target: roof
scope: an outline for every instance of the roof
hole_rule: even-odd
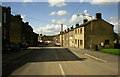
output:
[[[95,22],[99,20],[101,20],[96,18],[95,19],[88,21],[74,28],[69,31],[70,33],[70,31],[74,31],[74,29],[87,26],[89,24],[91,24],[91,22]],[[106,21],[102,19],[100,19],[107,23],[113,27],[115,25],[113,25]],[[65,32],[65,30],[63,34],[68,33],[68,31]]]
[[[96,17],[95,19],[88,21],[82,24],[75,28],[74,29],[81,27],[82,27],[86,26],[92,22],[94,22],[98,20]],[[107,23],[111,25],[111,26],[115,26],[106,21],[102,19],[100,19]]]

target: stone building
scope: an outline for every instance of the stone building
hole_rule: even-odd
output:
[[[59,34],[57,35],[53,38],[53,40],[54,42],[59,43],[60,43],[60,34]]]
[[[60,35],[60,45],[62,46],[66,46],[66,40],[65,35],[66,37],[65,33],[66,35],[66,29],[65,32],[61,31],[59,37]]]
[[[64,37],[64,46],[69,46],[69,32],[65,30]]]
[[[10,43],[10,28],[11,16],[10,18],[11,14],[11,8],[9,7],[4,7],[0,6],[2,9],[2,45],[3,49],[2,47],[3,51],[6,47],[8,47]]]
[[[78,25],[77,23],[76,26],[74,29],[74,38],[75,38],[74,42],[75,42],[74,46],[79,48],[84,49],[84,27],[80,27],[79,23]],[[85,24],[85,21],[84,22]]]
[[[27,23],[23,23],[22,28],[22,42],[29,44],[31,46],[32,46],[34,41],[32,40],[34,40],[33,37],[34,39],[33,33],[34,35],[33,29],[29,24],[29,22],[25,22]],[[36,38],[37,38],[37,37],[36,36]]]
[[[33,28],[32,28],[27,21],[25,24],[22,20],[21,15],[15,15],[15,16],[11,14],[11,8],[9,7],[4,7],[0,6],[2,9],[2,47],[4,48],[2,48],[4,51],[5,47],[9,47],[8,46],[10,47],[10,43],[21,43],[23,42],[29,44],[30,46],[37,45],[38,39],[38,34],[37,34],[33,32]]]
[[[64,44],[65,42],[64,46],[76,47],[83,49],[93,49],[96,45],[99,49],[104,48],[113,48],[114,44],[113,45],[114,37],[114,33],[113,28],[114,26],[106,21],[102,19],[102,17],[101,13],[96,13],[96,18],[90,21],[89,21],[86,19],[84,19],[84,23],[80,25],[78,24],[75,25],[77,26],[73,29],[67,32],[66,30],[64,34],[63,33],[64,39]],[[61,36],[60,38],[60,41],[62,40]],[[62,35],[63,34],[59,35],[62,36]],[[73,39],[70,39],[72,38],[73,38]],[[74,39],[74,42],[73,41],[73,40]],[[61,42],[59,42],[61,43],[63,42]],[[72,45],[74,44],[74,46]]]
[[[26,43],[30,46],[31,46],[35,45],[33,46],[37,45],[38,39],[38,34],[37,34],[33,32],[33,28],[29,25],[29,22],[24,23],[22,20],[21,16],[19,15],[17,15],[13,16],[12,14],[11,18],[10,33],[10,42],[13,43]]]
[[[52,39],[55,39],[53,38],[57,36],[46,36],[45,34],[42,38],[42,41],[44,42],[47,41],[51,41],[49,42],[55,41]]]
[[[43,37],[41,33],[38,37],[38,42],[42,42],[41,43],[43,42],[42,39],[43,41],[42,37]]]
[[[34,31],[32,34],[32,41],[31,46],[38,46],[38,38],[39,34],[36,34]]]
[[[22,19],[20,15],[14,15],[16,16],[11,15],[11,21],[10,25],[11,23],[10,28],[10,42],[13,43],[18,43],[22,42],[22,39],[24,40],[24,34],[22,38],[22,28],[22,27],[24,23],[23,24]]]
[[[83,45],[84,43],[84,48],[90,48],[92,45],[92,49],[94,45],[97,45],[100,50],[102,47],[105,48],[113,48],[114,44],[113,45],[114,38],[114,34],[113,27],[115,27],[111,24],[102,19],[102,17],[101,13],[97,13],[96,16],[96,18],[94,20],[85,22],[85,23],[81,25],[79,26],[84,28],[83,29],[84,33],[83,31],[84,35],[84,40],[82,41],[84,41]],[[104,44],[103,45],[103,46],[100,45]]]
[[[74,30],[73,26],[72,26],[69,32],[69,47],[74,47]]]

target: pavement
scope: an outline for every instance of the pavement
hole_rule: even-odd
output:
[[[89,54],[92,59],[91,55],[92,56],[95,57],[94,59],[97,58],[105,61],[106,62],[117,62],[118,64],[118,58],[119,60],[120,56],[107,53],[97,51],[93,51],[89,49],[83,49],[77,48],[65,47],[66,48],[67,48],[71,51],[78,56],[84,55],[89,56]],[[96,59],[96,60],[97,60],[98,59]],[[99,61],[100,61],[100,60],[99,59]]]
[[[78,48],[73,48],[55,47],[50,47],[51,45],[50,46],[42,47],[31,47],[27,50],[22,52],[30,52],[22,55],[21,54],[21,58],[19,55],[19,58],[9,61],[10,62],[9,65],[5,66],[3,66],[3,76],[14,76],[18,75],[22,77],[23,76],[32,76],[34,77],[39,76],[43,77],[44,76],[52,76],[59,77],[57,76],[64,77],[69,77],[74,75],[78,77],[82,76],[83,77],[90,77],[91,74],[91,77],[101,77],[101,76],[98,75],[102,75],[102,77],[112,77],[117,77],[118,73],[118,60],[117,56],[109,54],[107,54],[95,51],[83,50],[82,50]],[[100,59],[105,61],[107,62],[105,62],[98,60],[97,59]],[[88,56],[89,54],[91,56]],[[86,55],[87,53],[88,55]],[[94,59],[93,57],[94,56]],[[96,76],[93,76],[94,75]]]

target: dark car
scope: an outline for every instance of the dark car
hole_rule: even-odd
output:
[[[20,48],[23,49],[27,49],[29,45],[26,43],[20,43]]]
[[[43,43],[46,45],[48,45],[48,42]]]
[[[17,43],[11,43],[10,47],[11,45],[11,50],[14,51],[18,51],[20,49],[20,45]]]

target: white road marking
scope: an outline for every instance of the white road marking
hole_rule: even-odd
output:
[[[101,59],[90,55],[89,54],[85,54],[85,55],[95,59],[106,63],[107,61]]]
[[[63,76],[64,77],[66,77],[63,69],[61,64],[59,62],[59,65],[61,72]],[[56,54],[55,53],[54,51],[55,56],[57,60],[59,60]]]
[[[61,70],[63,76],[65,77],[65,74],[61,65],[60,63],[59,66]]]

